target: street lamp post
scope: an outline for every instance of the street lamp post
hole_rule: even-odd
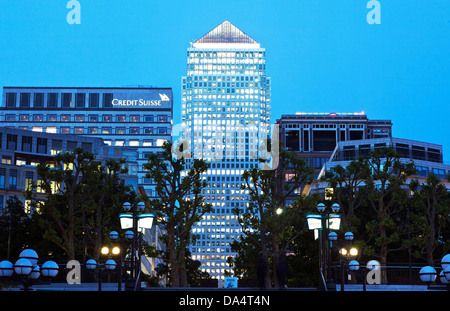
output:
[[[441,260],[441,266],[442,270],[440,273],[440,280],[443,286],[450,292],[450,254],[446,254]],[[419,272],[420,280],[426,284],[430,290],[432,284],[436,281],[437,277],[437,273],[435,268],[430,266],[424,266]]]
[[[340,226],[341,215],[337,214],[340,208],[338,204],[334,203],[331,207],[331,211],[326,208],[325,204],[319,203],[317,207],[319,214],[310,214],[306,216],[309,230],[315,230],[315,235],[318,235],[319,241],[319,265],[321,270],[325,275],[327,288],[331,290],[335,290],[335,284],[331,277],[331,240],[327,240],[330,230],[339,230]]]
[[[352,247],[351,249],[341,248],[340,252],[341,264],[341,291],[344,291],[345,277],[345,275],[347,267],[347,262],[349,262],[348,267],[351,271],[355,271],[359,269],[359,263],[355,260],[350,261],[348,260],[352,257],[356,257],[358,253],[358,251],[356,248]],[[350,262],[352,263],[350,266]]]
[[[102,272],[105,271],[111,271],[115,269],[116,268],[116,264],[114,260],[110,259],[109,259],[105,262],[103,266],[99,264],[93,259],[89,259],[86,263],[86,267],[87,269],[92,271],[97,270],[98,274],[98,291],[102,291]],[[106,247],[105,247],[101,249],[103,254],[107,254]]]
[[[112,254],[119,257],[118,272],[117,271],[118,277],[117,275],[118,287],[118,291],[122,291],[122,262],[123,264],[122,256],[122,252],[120,247],[116,246],[112,248]],[[119,237],[119,235],[117,231],[111,231],[109,235],[110,239],[115,242],[117,243],[117,241]],[[118,241],[119,245],[123,246],[123,245],[120,241],[119,243]]]
[[[131,239],[131,277],[128,281],[128,285],[134,284],[134,289],[138,283],[140,276],[142,249],[141,245],[142,239],[142,229],[151,229],[153,224],[154,214],[152,213],[142,213],[145,208],[145,203],[141,202],[134,205],[126,201],[123,205],[124,210],[132,213],[125,213],[119,215],[121,227],[123,229],[129,229],[126,234],[127,239]],[[126,289],[130,287],[127,285]]]
[[[26,249],[21,252],[17,261],[13,264],[7,260],[0,262],[0,277],[5,278],[13,277],[14,271],[20,278],[22,280],[23,286],[22,290],[26,291],[30,291],[33,280],[39,279],[41,273],[44,277],[51,278],[55,277],[58,273],[59,268],[57,264],[52,261],[46,261],[42,266],[42,268],[37,264],[39,259],[37,254],[34,250],[30,249]]]
[[[342,248],[339,251],[340,255],[341,271],[341,291],[345,290],[344,289],[344,279],[346,268],[346,261],[344,261],[344,257],[347,257],[347,262],[350,256],[356,256],[358,252],[356,248],[353,247],[349,249],[345,248],[349,245],[344,245],[344,243],[351,245],[352,240],[353,241],[354,236],[352,232],[346,232],[344,235],[344,241],[338,241],[338,235],[334,232],[330,232],[328,236],[330,243],[330,249],[333,247],[332,243],[335,242]],[[359,270],[359,264],[357,261],[353,261],[351,266],[349,266],[350,270],[354,271],[357,266]],[[331,263],[331,258],[329,259],[330,263]]]

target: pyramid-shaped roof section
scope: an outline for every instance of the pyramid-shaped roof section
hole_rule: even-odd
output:
[[[259,43],[253,39],[245,33],[230,22],[229,21],[225,21],[193,43],[193,46],[196,47],[220,46],[227,47],[224,45],[234,46],[238,47],[242,45],[242,47],[246,46],[253,47],[260,47]]]

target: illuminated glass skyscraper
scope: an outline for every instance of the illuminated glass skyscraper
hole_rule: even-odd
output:
[[[243,180],[241,176],[244,171],[259,165],[258,159],[263,151],[260,145],[270,132],[270,78],[266,77],[265,50],[260,44],[229,22],[225,21],[196,41],[187,49],[187,75],[182,78],[182,123],[183,135],[187,142],[194,158],[202,158],[208,161],[210,168],[204,176],[208,183],[208,188],[204,190],[207,201],[212,204],[213,210],[194,226],[193,234],[198,235],[198,239],[190,248],[193,258],[202,262],[202,269],[215,278],[222,278],[225,270],[230,270],[226,263],[227,257],[236,255],[230,250],[230,242],[238,239],[242,233],[236,217],[232,212],[233,208],[245,209],[248,205],[249,195],[239,188]]]

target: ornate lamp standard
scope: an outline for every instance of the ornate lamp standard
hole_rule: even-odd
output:
[[[354,238],[353,232],[346,232],[344,235],[344,241],[338,241],[338,235],[334,232],[330,232],[328,236],[328,240],[330,241],[330,248],[332,248],[332,243],[335,242],[341,247],[339,251],[340,255],[341,269],[341,291],[345,290],[344,289],[344,277],[347,265],[349,258],[357,256],[358,251],[355,247],[351,247],[351,243]],[[359,269],[359,264],[356,260],[352,260],[352,265],[348,265],[350,270],[354,271]],[[330,261],[331,264],[331,258]],[[346,259],[346,261],[343,260]]]
[[[443,285],[442,287],[446,287],[446,289],[450,291],[450,254],[446,254],[441,260],[441,266],[442,270],[440,273],[440,280]],[[437,273],[435,268],[430,266],[424,266],[419,272],[419,274],[421,281],[428,285],[428,288],[431,288],[431,285],[436,282],[437,277]]]
[[[119,257],[118,272],[117,271],[118,277],[117,275],[118,285],[118,291],[122,291],[122,265],[123,261],[122,256],[122,251],[120,247],[116,246],[111,249],[111,251],[112,255],[117,256]],[[117,231],[111,231],[109,235],[110,239],[116,243],[117,243],[124,249],[126,248],[126,244],[120,241],[116,241],[119,239],[119,235]],[[125,233],[125,236],[128,240],[132,240],[134,236],[133,231],[129,230]]]
[[[319,258],[319,265],[322,273],[325,273],[325,276],[328,290],[335,290],[335,284],[331,277],[331,246],[328,240],[328,234],[330,230],[339,230],[340,226],[341,215],[337,214],[340,208],[339,204],[335,203],[331,205],[331,210],[326,208],[325,204],[319,203],[317,207],[319,214],[309,214],[306,216],[309,230],[314,230],[316,238],[319,238],[320,253]]]
[[[140,262],[142,254],[142,249],[141,245],[142,239],[142,233],[143,229],[151,229],[153,224],[154,214],[152,213],[143,213],[145,205],[142,201],[134,205],[126,201],[123,205],[124,211],[132,213],[125,213],[119,215],[121,227],[123,229],[132,229],[126,232],[126,238],[131,240],[131,277],[126,288],[136,288],[140,277],[140,268],[141,270]]]
[[[93,271],[97,269],[98,275],[98,291],[102,291],[102,272],[105,271],[111,271],[115,269],[116,268],[116,264],[114,260],[110,259],[109,259],[105,262],[103,266],[99,264],[93,259],[88,259],[86,263],[86,268],[89,270]],[[102,247],[102,252],[103,254],[107,253],[107,252],[104,247],[103,249]]]
[[[38,264],[38,255],[34,250],[30,249],[26,249],[21,252],[17,261],[13,264],[7,260],[0,262],[0,277],[8,278],[13,276],[14,271],[19,277],[22,280],[23,286],[22,290],[27,291],[31,290],[32,281],[37,279],[41,276],[41,272],[44,277],[53,278],[58,274],[59,267],[55,262],[51,261],[47,261],[43,264],[41,269]]]

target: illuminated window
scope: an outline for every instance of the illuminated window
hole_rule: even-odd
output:
[[[16,164],[14,165],[19,166],[26,165],[26,161],[22,159],[16,159]]]
[[[33,182],[33,172],[31,172],[27,171],[26,173],[25,186],[25,190],[29,191],[32,190]]]
[[[96,115],[89,115],[89,120],[88,118],[89,122],[97,122],[98,120],[98,116]]]
[[[334,189],[332,188],[325,188],[325,200],[331,200],[333,199]]]
[[[75,115],[75,121],[80,122],[84,122],[84,115]]]
[[[37,193],[45,193],[44,184],[43,180],[39,179],[38,178],[36,185],[37,185],[36,190]]]
[[[102,128],[102,134],[111,134],[112,132],[112,128],[108,127],[106,128]]]
[[[59,183],[55,181],[51,181],[51,185],[50,183],[51,188],[51,192],[52,194],[56,193],[59,187]]]
[[[70,115],[61,115],[61,121],[66,121],[64,122],[70,121]]]
[[[24,211],[26,214],[30,214],[31,212],[31,200],[25,200],[24,209]]]
[[[51,153],[53,155],[55,155],[61,152],[62,152],[62,141],[60,140],[52,140],[52,144]]]
[[[43,121],[43,115],[39,114],[40,115],[33,115],[33,121]]]

